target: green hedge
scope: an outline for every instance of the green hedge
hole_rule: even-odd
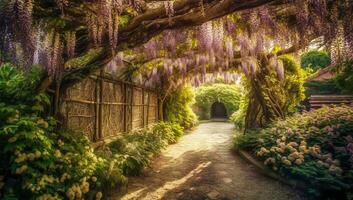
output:
[[[309,81],[305,82],[304,86],[306,89],[305,91],[306,97],[310,97],[310,95],[328,95],[341,94],[341,89],[338,87],[335,79],[327,79],[329,80],[315,81]]]
[[[307,52],[302,55],[301,56],[301,65],[304,69],[306,68],[310,68],[315,71],[326,67],[330,65],[331,63],[331,59],[327,52],[323,51],[313,50],[308,52]]]
[[[244,149],[252,152],[265,162],[263,163],[282,175],[298,180],[306,182],[308,187],[307,191],[314,198],[322,199],[326,198],[337,199],[345,199],[346,197],[353,188],[353,107],[343,106],[341,107],[329,108],[327,107],[300,115],[298,114],[283,121],[279,121],[275,123],[268,128],[248,133],[244,135],[236,135],[234,144],[236,149]]]
[[[342,63],[341,63],[339,67],[340,71],[335,80],[336,80],[337,85],[341,90],[343,94],[348,94],[353,95],[353,60],[349,60],[351,61],[346,61]]]
[[[239,109],[240,100],[241,96],[241,91],[239,86],[219,83],[217,84],[207,85],[199,87],[195,90],[195,98],[196,102],[194,105],[196,114],[198,115],[201,120],[210,119],[210,110],[213,103],[218,102],[222,103],[226,106],[228,116],[230,116]]]

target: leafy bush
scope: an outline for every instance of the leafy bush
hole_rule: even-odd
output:
[[[331,59],[327,52],[323,51],[314,50],[303,54],[302,56],[301,54],[301,65],[304,69],[306,68],[310,68],[316,71],[320,69],[324,68],[330,65],[331,63]]]
[[[192,90],[191,86],[189,86],[183,85],[176,89],[166,100],[165,106],[166,106],[165,110],[166,116],[167,121],[178,124],[186,129],[192,128],[192,127],[196,125],[197,121],[197,118],[194,112],[192,111],[191,106],[194,102],[194,94]]]
[[[239,104],[241,95],[241,91],[239,86],[219,83],[217,84],[207,85],[199,87],[195,91],[195,98],[196,102],[194,106],[198,109],[198,116],[202,119],[210,119],[210,110],[213,103],[218,102],[223,103],[226,108],[227,112],[229,116],[237,110],[239,109]]]
[[[305,88],[306,88],[305,93],[308,98],[311,95],[316,95],[341,94],[341,90],[337,85],[335,79],[327,79],[329,80],[315,81],[309,81],[304,84]]]
[[[336,82],[338,86],[342,91],[344,93],[349,94],[353,94],[353,60],[349,61],[347,61],[343,62],[339,68],[341,68],[341,72],[337,75],[336,80]]]
[[[318,198],[330,197],[343,198],[342,196],[353,189],[353,108],[346,106],[331,108],[326,107],[318,110],[291,117],[284,121],[278,121],[269,127],[260,131],[250,133],[243,135],[239,135],[235,137],[235,147],[239,149],[245,149],[254,152],[260,158],[264,160],[264,164],[283,175],[299,180],[304,181],[309,185],[308,192]]]
[[[242,94],[240,97],[239,104],[239,109],[233,113],[230,117],[230,121],[234,123],[237,129],[241,130],[245,128],[245,121],[246,113],[248,106],[248,99],[247,95]]]
[[[90,146],[88,139],[73,132],[66,130],[58,132],[55,129],[56,123],[54,119],[44,116],[43,112],[49,104],[48,96],[40,92],[36,92],[36,88],[39,82],[41,75],[40,71],[36,67],[26,75],[16,69],[9,64],[6,64],[0,67],[0,157],[0,199],[80,199],[84,197],[90,199],[94,198],[99,199],[102,197],[101,189],[103,189],[99,184],[101,178],[107,178],[99,173],[109,165],[105,159],[96,156]],[[123,179],[121,175],[116,182],[122,182]],[[119,177],[119,172],[114,175]],[[108,181],[114,181],[112,178]]]
[[[119,167],[122,171],[124,175],[138,175],[144,167],[148,165],[152,157],[158,154],[164,148],[169,144],[176,143],[179,138],[183,135],[183,129],[177,124],[168,123],[164,122],[161,122],[156,124],[151,127],[135,130],[119,138],[105,147],[97,151],[99,154],[107,157],[114,158]]]

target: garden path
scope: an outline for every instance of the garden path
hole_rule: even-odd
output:
[[[222,122],[201,123],[192,133],[186,135],[176,144],[170,146],[157,158],[153,162],[152,166],[144,171],[142,176],[130,178],[128,186],[123,194],[118,194],[112,199],[117,200],[155,200],[159,199],[166,200],[204,200],[208,199],[231,200],[295,200],[301,198],[296,191],[274,180],[259,174],[253,166],[249,164],[232,151],[232,144],[233,124]]]

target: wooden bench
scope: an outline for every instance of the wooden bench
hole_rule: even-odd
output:
[[[352,105],[353,103],[353,96],[349,95],[311,95],[309,99],[310,108],[313,109],[321,108],[322,106],[339,105],[343,104],[348,105]]]

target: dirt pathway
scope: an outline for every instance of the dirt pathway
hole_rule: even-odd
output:
[[[127,192],[123,195],[118,195],[113,199],[132,200],[155,200],[159,199],[168,200],[204,200],[208,199],[231,200],[285,200],[300,199],[295,190],[281,184],[258,173],[253,167],[243,160],[231,150],[232,146],[232,139],[233,125],[228,123],[220,122],[212,122],[199,125],[194,132],[184,136],[177,144],[169,146],[162,154],[161,156],[155,159],[151,167],[142,176],[138,177],[130,178]]]

